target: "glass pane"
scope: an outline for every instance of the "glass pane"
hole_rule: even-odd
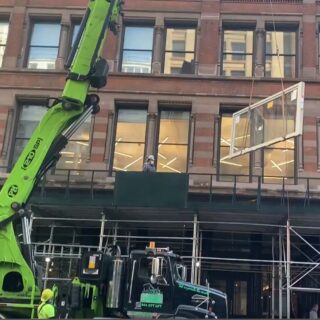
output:
[[[183,29],[169,28],[167,29],[166,40],[166,51],[194,51],[195,45],[195,29]]]
[[[269,30],[266,34],[266,53],[267,55],[274,54],[272,55],[277,55],[277,51],[278,51],[280,55],[295,55],[296,53],[296,33],[294,32],[271,31],[270,31]]]
[[[82,141],[81,144],[86,143],[87,146],[90,139],[90,135],[91,119],[91,115],[90,117],[86,119],[84,123],[81,124],[81,125],[75,133],[71,136],[70,140],[81,140],[76,143],[79,143]]]
[[[224,53],[239,53],[252,54],[253,52],[253,31],[237,30],[225,30],[224,33]]]
[[[151,73],[152,52],[150,51],[124,51],[123,54],[122,63],[122,67],[121,71],[123,72],[144,73]]]
[[[152,50],[153,46],[153,28],[151,27],[126,27],[125,30],[124,44],[123,48],[125,49],[146,50]]]
[[[113,163],[113,170],[128,171],[142,171],[143,163],[144,151],[145,143],[116,143],[115,147]]]
[[[47,111],[47,108],[46,108],[42,106],[35,106],[29,105],[31,106],[23,106],[20,113],[19,120],[16,137],[19,138],[25,138],[29,139],[31,136],[36,127],[44,115]]]
[[[283,177],[294,177],[294,141],[290,140],[283,143],[282,141],[280,145],[278,144],[272,145],[279,149],[268,148],[264,150],[264,183],[281,183]]]
[[[118,141],[119,142],[140,142],[144,143],[145,141],[146,128],[147,110],[140,110],[120,109],[118,112],[118,116],[116,134],[116,145]]]
[[[228,76],[244,76],[248,77],[252,76],[252,55],[250,54],[246,55],[240,54],[224,54],[223,57],[223,75]]]
[[[233,300],[232,313],[233,315],[246,316],[247,314],[247,282],[245,281],[235,281],[234,284]]]
[[[3,56],[4,56],[5,46],[0,46],[0,68],[2,66]]]
[[[159,137],[159,144],[188,144],[189,130],[189,122],[190,112],[184,111],[161,111],[161,115]]]
[[[166,54],[165,52],[164,73],[167,74],[190,74],[194,73],[193,66],[194,58],[194,54],[192,53],[179,53],[179,55],[176,54],[172,52],[167,52]]]
[[[8,22],[0,22],[0,45],[5,45],[7,42],[8,32],[9,26]]]
[[[28,139],[16,139],[15,144],[13,156],[13,159],[12,164],[15,164],[18,158],[22,152],[28,141]]]
[[[294,78],[295,76],[295,56],[279,56],[279,57],[275,55],[276,56],[266,56],[266,58],[265,75],[268,77],[272,77],[277,78],[281,77]]]
[[[58,52],[58,48],[43,48],[33,47],[35,48],[30,48],[30,51],[28,63],[28,68],[35,69],[55,69],[55,63],[57,56]]]
[[[87,166],[86,160],[88,159],[89,151],[89,143],[80,143],[76,141],[69,141],[67,145],[61,152],[61,157],[58,162],[56,166],[57,169],[85,169]]]
[[[186,172],[187,162],[187,153],[188,147],[179,145],[167,145],[163,144],[158,146],[158,150],[157,171],[160,172],[175,172],[177,173]]]
[[[33,31],[32,33],[30,46],[51,46],[56,47],[59,45],[60,31],[60,24],[56,23],[35,23],[33,27]]]
[[[247,177],[241,177],[237,178],[237,181],[240,182],[248,181],[249,179],[249,167],[250,163],[249,159],[249,154],[245,154],[245,155],[238,156],[232,159],[222,160],[220,160],[220,180],[223,181],[234,181],[234,177],[232,176],[227,176],[230,175],[244,175]],[[221,146],[220,149],[220,158],[222,158],[228,155],[229,153],[229,148],[227,147]]]
[[[72,41],[72,45],[73,45],[75,40],[80,28],[80,24],[74,24],[73,28]]]

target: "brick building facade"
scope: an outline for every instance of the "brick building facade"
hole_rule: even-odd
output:
[[[264,249],[270,259],[272,236],[278,237],[278,231],[257,224],[268,221],[274,226],[283,226],[287,208],[279,209],[279,215],[272,215],[272,209],[257,216],[256,212],[251,216],[250,209],[238,207],[236,215],[234,209],[242,195],[246,202],[257,189],[261,194],[252,200],[254,208],[263,196],[272,201],[286,202],[284,193],[303,203],[302,211],[297,210],[292,222],[297,226],[314,227],[312,235],[320,225],[310,204],[310,199],[317,198],[320,161],[319,131],[320,125],[319,19],[320,5],[316,0],[271,1],[213,0],[127,0],[124,6],[124,15],[119,20],[118,35],[109,34],[102,54],[109,62],[110,72],[107,86],[99,91],[101,111],[88,120],[63,153],[60,161],[48,179],[54,184],[68,175],[68,185],[75,178],[76,183],[85,183],[95,169],[106,180],[106,189],[113,189],[114,171],[141,171],[145,157],[150,154],[155,154],[157,171],[188,173],[190,194],[201,202],[203,193],[211,199],[229,197],[233,200],[222,209],[211,207],[202,213],[197,208],[197,214],[206,221],[231,224],[223,228],[218,225],[202,229],[204,256],[220,256],[234,258],[263,259]],[[0,159],[4,175],[9,171],[45,110],[45,102],[48,97],[59,97],[64,86],[66,74],[64,66],[87,3],[87,0],[2,0],[0,4],[0,148]],[[220,161],[230,143],[230,114],[300,81],[306,82],[303,136],[255,152],[231,161]],[[221,261],[221,267],[212,268],[209,260],[206,276],[237,299],[239,303],[230,305],[232,316],[269,316],[280,311],[270,303],[270,283],[271,271],[247,263],[241,275]],[[67,215],[73,210],[56,204],[46,208],[46,201],[34,201],[38,216],[57,213]],[[306,298],[299,298],[291,313],[301,317],[316,296],[311,295]],[[131,231],[137,235],[169,235],[151,223],[144,234],[133,226]],[[230,254],[209,248],[217,242],[223,249],[234,241],[238,242]],[[193,212],[181,217],[191,220],[183,235],[192,235]],[[90,205],[81,212],[83,217],[98,213],[101,207],[94,209]],[[247,229],[231,222],[256,223]],[[231,283],[235,286],[246,285],[239,292],[229,288]],[[176,245],[182,254],[189,255],[188,250]],[[318,244],[320,239],[314,235],[313,241]],[[223,285],[217,278],[228,279]],[[163,216],[170,220],[171,215],[164,212]],[[255,296],[255,290],[261,290],[261,295]],[[214,268],[217,276],[209,275]],[[38,240],[42,240],[40,228]]]

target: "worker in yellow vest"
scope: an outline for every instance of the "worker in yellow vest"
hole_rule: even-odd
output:
[[[53,297],[53,291],[50,289],[44,289],[41,295],[41,304],[39,305],[37,310],[39,319],[47,319],[54,318],[55,316],[55,309],[51,301],[50,301]]]

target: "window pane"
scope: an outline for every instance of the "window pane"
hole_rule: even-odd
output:
[[[179,145],[167,145],[163,144],[158,146],[158,151],[157,172],[173,172],[180,173],[186,171],[187,163],[187,154],[188,146],[186,145],[183,146]]]
[[[266,148],[264,151],[264,182],[269,183],[281,183],[283,177],[294,177],[294,140],[289,140],[273,145],[274,148]]]
[[[161,115],[159,137],[159,144],[188,144],[189,125],[189,121],[190,113],[186,111],[161,111]]]
[[[81,140],[83,142],[89,142],[90,138],[91,120],[92,120],[90,115],[90,117],[86,119],[84,123],[82,123],[80,127],[78,129],[72,136],[70,139],[71,140],[76,140],[80,141],[78,142],[79,144]],[[81,144],[83,144],[82,142]]]
[[[6,45],[7,41],[8,31],[9,26],[8,22],[0,22],[0,45]]]
[[[121,71],[124,72],[145,73],[151,73],[152,52],[150,51],[124,51],[123,54],[122,63],[122,67]]]
[[[243,75],[248,77],[252,75],[252,55],[248,55],[228,54],[224,54],[223,57],[223,75],[227,76],[238,75]]]
[[[47,111],[47,108],[46,108],[42,106],[37,106],[27,105],[29,106],[24,106],[21,110],[18,126],[17,131],[17,138],[25,138],[29,139],[31,136],[36,127],[44,115]]]
[[[194,51],[195,45],[195,29],[181,29],[169,28],[167,29],[166,40],[166,51]]]
[[[60,31],[60,24],[56,23],[35,23],[33,27],[33,30],[31,40],[31,46],[51,46],[56,47],[59,45]]]
[[[28,139],[16,139],[14,148],[12,164],[15,164],[18,158],[22,152],[28,141]]]
[[[248,54],[252,54],[253,52],[253,31],[233,30],[225,30],[224,33],[224,53],[229,53],[233,52],[233,48],[238,49],[234,51],[237,52],[241,45],[241,52]]]
[[[140,142],[144,143],[145,141],[146,128],[147,110],[140,110],[120,109],[118,112],[118,116],[116,134],[116,145],[118,141],[119,142]]]
[[[0,46],[0,68],[2,66],[3,56],[4,56],[5,46]]]
[[[275,77],[273,78],[286,77],[291,78],[295,77],[295,56],[266,56],[266,62],[265,73],[267,77]]]
[[[69,141],[67,145],[61,152],[61,157],[58,162],[56,166],[57,169],[85,169],[87,164],[86,161],[88,159],[89,153],[89,143],[80,143],[77,141]]]
[[[30,51],[28,64],[28,68],[37,69],[55,69],[55,63],[57,56],[58,52],[58,48],[47,48],[33,47],[35,48],[30,48]]]
[[[116,143],[115,146],[114,156],[113,163],[113,169],[123,171],[141,171],[143,166],[144,148],[144,143]]]
[[[151,27],[126,27],[125,30],[124,44],[123,48],[125,49],[144,50],[152,50],[153,44],[153,28]]]
[[[280,55],[295,55],[296,53],[296,33],[294,32],[271,31],[270,31],[266,33],[266,53],[267,55],[272,54],[277,55],[277,51],[278,51]]]
[[[165,54],[165,58],[164,73],[167,74],[190,74],[194,73],[192,64],[194,61],[194,54],[192,53],[179,53],[179,55],[176,54],[172,52],[168,52],[166,53]]]
[[[72,45],[73,45],[75,40],[80,28],[80,24],[74,24],[73,28],[72,41]]]

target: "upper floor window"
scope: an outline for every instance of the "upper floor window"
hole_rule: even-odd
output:
[[[29,47],[29,52],[27,64],[27,67],[31,69],[55,69],[55,64],[58,53],[60,34],[60,23],[36,22],[33,24]]]
[[[162,172],[178,172],[176,173],[186,172],[187,168],[189,135],[190,117],[190,111],[181,111],[161,110],[160,115],[159,136],[158,140],[157,163],[157,171]]]
[[[194,73],[195,44],[195,28],[187,28],[178,27],[174,28],[166,28],[166,43],[164,57],[164,74],[190,74]]]
[[[267,30],[266,34],[265,55],[265,76],[270,77],[279,78],[283,77],[288,78],[294,78],[296,74],[296,31],[279,31]]]
[[[72,47],[74,43],[78,33],[80,29],[80,22],[75,22],[74,24],[73,22],[72,30],[71,45]]]
[[[8,22],[1,22],[0,20],[0,66],[1,68],[2,64],[4,53],[6,46],[8,34],[9,24]]]
[[[148,27],[126,26],[125,28],[123,46],[122,55],[121,72],[144,73],[151,73],[152,67],[153,40],[153,27]]]
[[[73,135],[70,139],[65,149],[61,150],[61,157],[56,166],[57,169],[80,169],[84,167],[85,161],[88,157],[89,151],[89,146],[91,119],[87,119]],[[13,163],[15,163],[32,135],[35,129],[47,111],[46,107],[39,105],[22,105],[20,111],[18,119],[16,135],[14,144],[13,159]]]
[[[219,179],[225,181],[233,181],[235,175],[244,175],[244,177],[238,177],[236,181],[248,181],[250,172],[250,154],[245,154],[232,159],[222,160],[219,161]],[[220,159],[228,155],[231,142],[232,113],[222,113],[221,117],[220,130]],[[245,127],[247,126],[249,131],[249,127],[244,119],[241,118],[240,121],[239,126]],[[250,133],[248,131],[247,137],[249,146]],[[240,137],[242,142],[242,138],[244,137]],[[236,146],[236,140],[235,143]]]
[[[116,132],[114,142],[113,170],[128,171],[142,171],[143,164],[144,160],[146,131],[147,111],[142,109],[119,109],[117,115]]]
[[[222,75],[227,76],[235,76],[250,77],[252,76],[253,54],[253,30],[247,30],[225,29],[223,32],[223,52],[222,71]]]

